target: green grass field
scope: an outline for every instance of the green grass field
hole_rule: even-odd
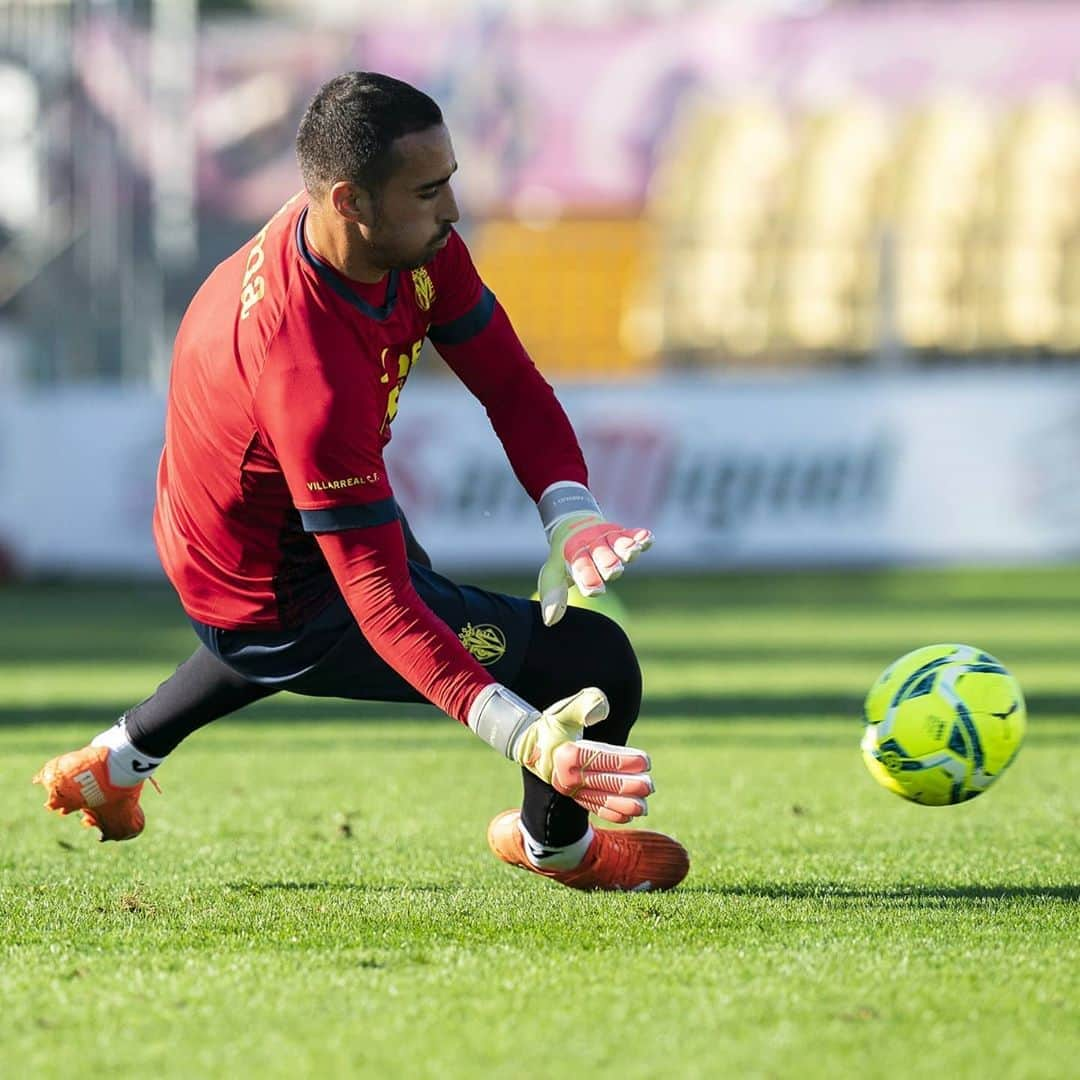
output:
[[[621,588],[646,673],[646,704],[633,740],[653,752],[658,789],[649,822],[684,841],[694,862],[684,887],[665,895],[576,894],[497,863],[485,849],[487,819],[518,799],[516,771],[456,725],[427,709],[274,698],[192,737],[158,774],[165,794],[146,793],[148,831],[135,843],[100,845],[72,820],[46,814],[28,778],[46,757],[81,744],[164,678],[195,642],[169,593],[130,586],[0,588],[0,825],[0,1073],[3,1077],[138,1074],[161,1077],[787,1077],[848,1076],[1039,1077],[1075,1075],[1080,1053],[1080,569],[628,579]],[[1000,656],[1026,687],[1031,718],[1027,746],[1000,785],[975,802],[937,810],[907,804],[873,784],[858,757],[861,695],[885,663],[913,646],[943,640],[969,641]]]

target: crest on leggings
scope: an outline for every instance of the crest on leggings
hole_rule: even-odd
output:
[[[462,629],[458,636],[463,645],[481,665],[488,666],[500,660],[505,654],[507,645],[505,635],[499,627],[492,624],[474,625],[468,622]]]

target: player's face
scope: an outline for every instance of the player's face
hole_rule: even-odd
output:
[[[457,166],[449,134],[445,126],[440,125],[401,137],[393,143],[397,166],[380,191],[374,205],[374,218],[367,235],[372,260],[383,269],[414,269],[429,261],[446,242],[452,224],[459,220],[459,212],[450,184],[450,178]]]

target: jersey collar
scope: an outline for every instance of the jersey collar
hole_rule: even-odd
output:
[[[376,307],[368,303],[351,290],[332,268],[311,252],[306,243],[304,228],[307,212],[306,206],[298,216],[295,235],[297,248],[301,256],[314,271],[322,282],[365,315],[378,321],[385,321],[392,312],[396,299],[399,275],[397,270],[390,271],[385,300],[382,306]]]

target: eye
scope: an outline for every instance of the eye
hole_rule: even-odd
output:
[[[422,200],[429,201],[433,200],[437,197],[438,193],[438,189],[423,193],[419,196]]]

